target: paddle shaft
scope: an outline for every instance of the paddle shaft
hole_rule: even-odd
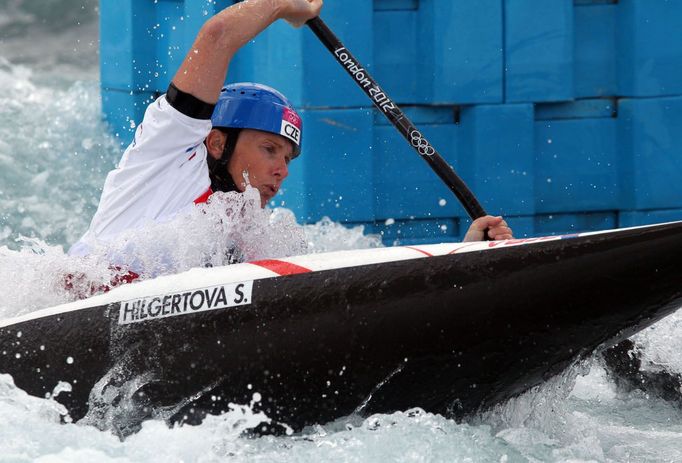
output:
[[[306,23],[309,27],[369,98],[373,103],[403,136],[414,149],[429,165],[455,195],[468,213],[472,220],[487,215],[485,211],[471,191],[453,169],[443,158],[396,104],[387,95],[359,62],[320,18],[316,17]]]

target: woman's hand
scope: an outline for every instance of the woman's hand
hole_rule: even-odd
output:
[[[491,240],[498,240],[513,239],[512,231],[502,217],[496,217],[487,215],[489,216],[481,217],[473,221],[463,240],[464,242],[479,241],[484,240],[486,229]]]
[[[285,20],[295,27],[301,27],[309,20],[319,15],[321,9],[323,4],[323,0],[278,0],[279,4],[279,17]]]

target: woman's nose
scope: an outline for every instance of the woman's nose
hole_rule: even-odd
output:
[[[288,167],[287,163],[285,159],[280,159],[277,164],[275,170],[274,174],[278,177],[283,180],[288,176]]]

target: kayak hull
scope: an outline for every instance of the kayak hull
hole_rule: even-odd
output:
[[[249,404],[256,398],[255,409],[264,411],[269,418],[297,430],[314,423],[323,423],[354,413],[384,413],[415,407],[460,418],[513,397],[557,374],[578,359],[620,341],[669,314],[682,304],[682,223],[510,245],[492,243],[485,250],[342,267],[252,280],[251,301],[246,305],[121,324],[124,300],[22,320],[0,327],[0,372],[11,374],[17,386],[38,397],[51,393],[58,381],[67,381],[73,389],[56,397],[76,420],[86,415],[109,416],[111,407],[138,408],[138,417],[160,416],[170,420],[197,423],[206,415],[227,411],[230,403]]]

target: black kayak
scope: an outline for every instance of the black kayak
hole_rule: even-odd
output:
[[[161,416],[175,422],[199,423],[206,415],[226,412],[229,403],[248,404],[256,398],[254,408],[294,430],[353,414],[387,413],[415,407],[457,418],[481,411],[536,386],[581,358],[617,343],[682,306],[682,221],[667,224],[582,234],[491,242],[445,244],[335,252],[201,269],[122,286],[102,295],[0,322],[0,372],[11,374],[17,386],[38,397],[50,395],[60,380],[70,383],[71,391],[56,396],[76,421],[95,409],[120,406],[124,396],[138,404],[141,417]]]

